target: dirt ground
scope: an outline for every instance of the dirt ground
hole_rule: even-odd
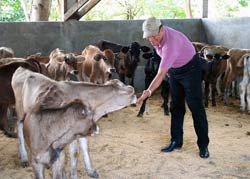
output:
[[[170,138],[169,132],[170,120],[170,116],[164,116],[161,106],[162,101],[158,92],[149,99],[146,113],[143,118],[135,117],[140,107],[128,107],[119,111],[109,114],[108,118],[103,118],[98,122],[100,127],[100,134],[93,137],[89,137],[89,148],[93,166],[95,167],[100,176],[99,179],[245,179],[250,178],[250,115],[240,113],[238,107],[239,101],[234,101],[234,107],[225,107],[222,103],[215,107],[208,107],[207,112],[209,126],[210,146],[209,144],[210,158],[206,159],[201,159],[198,154],[198,148],[196,144],[196,136],[194,131],[192,118],[188,109],[184,124],[184,144],[182,149],[169,153],[161,153],[160,149],[166,145]],[[19,165],[19,160],[17,150],[17,139],[11,139],[6,137],[0,132],[0,179],[29,179],[33,178],[32,167],[22,168]],[[82,179],[88,179],[88,178],[81,159],[78,171],[78,176]],[[51,178],[51,171],[46,169],[46,178]]]

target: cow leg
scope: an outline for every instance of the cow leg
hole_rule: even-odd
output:
[[[125,85],[125,76],[121,74],[119,74],[119,78],[121,82],[122,81]]]
[[[77,170],[78,160],[77,158],[79,153],[78,142],[79,141],[75,140],[69,145],[70,162],[70,178],[73,179],[77,179]]]
[[[241,102],[240,106],[240,110],[243,112],[244,112],[246,107],[245,104],[245,95],[247,84],[248,82],[246,78],[242,78],[244,79],[241,81],[239,85],[240,91],[240,104]]]
[[[224,103],[225,105],[229,105],[229,103],[228,98],[230,89],[227,87],[225,87],[224,92],[224,99],[223,97]]]
[[[205,81],[205,102],[204,103],[205,107],[208,107],[208,102],[209,98],[208,100],[209,96],[209,82]]]
[[[86,137],[81,137],[83,138],[79,138],[80,143],[82,151],[84,163],[85,163],[85,167],[87,171],[89,177],[94,178],[98,178],[99,176],[95,169],[92,168],[90,159],[88,151],[88,141]]]
[[[146,102],[148,98],[147,98],[145,99],[144,99],[139,111],[137,115],[137,117],[143,117],[144,111],[145,113],[146,106]]]
[[[144,101],[143,99],[143,102],[137,115],[137,117],[143,117],[143,115],[146,109],[146,103],[148,98],[147,97]],[[150,85],[153,79],[151,76],[146,74],[145,79],[145,85],[144,89],[146,90]]]
[[[216,83],[212,83],[212,106],[216,106],[216,100],[215,96],[216,90]]]
[[[1,105],[0,108],[0,129],[4,131],[6,134],[7,125],[8,127],[7,122],[7,106]]]
[[[19,121],[17,123],[18,139],[18,144],[19,154],[21,161],[21,166],[24,168],[29,166],[28,157],[27,152],[25,146],[25,142],[23,132],[23,122]]]
[[[53,174],[53,179],[66,179],[64,168],[65,157],[65,153],[63,149],[60,153],[59,157],[57,159],[53,164],[52,166]]]
[[[221,75],[217,78],[216,83],[216,89],[219,97],[220,96],[222,95],[221,88],[221,83],[222,79],[221,81],[222,75]]]
[[[250,113],[250,81],[247,86],[247,98],[246,96],[247,102],[247,111],[249,115]]]
[[[17,121],[16,117],[15,108],[13,106],[9,106],[7,109],[6,120],[7,118],[7,128],[5,130],[5,134],[9,137],[17,138],[17,133],[15,132],[16,126],[16,121]]]
[[[129,84],[134,87],[134,74],[130,79],[130,83]]]
[[[238,93],[237,87],[238,85],[238,78],[237,76],[234,82],[234,98],[237,99]]]
[[[44,179],[44,165],[40,163],[35,162],[37,161],[32,160],[32,166],[35,177],[34,175],[34,179]]]
[[[129,83],[127,83],[133,87],[134,87],[134,75],[130,78],[129,79]],[[130,105],[133,107],[136,107],[136,103]]]
[[[234,98],[239,99],[240,98],[239,95],[239,84],[243,79],[243,77],[238,75],[236,79],[236,97]]]

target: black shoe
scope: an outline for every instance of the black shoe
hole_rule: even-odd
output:
[[[167,146],[164,148],[160,150],[163,152],[171,152],[175,149],[180,149],[182,146],[182,144],[178,143],[175,141],[171,141],[171,143]]]
[[[204,147],[199,149],[200,150],[199,155],[201,158],[208,158],[209,156],[209,152],[207,147]]]

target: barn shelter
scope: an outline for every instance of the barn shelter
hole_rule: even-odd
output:
[[[122,44],[129,44],[134,41],[138,42],[142,45],[146,45],[151,46],[146,41],[142,39],[142,32],[141,27],[144,20],[132,20],[110,21],[85,21],[69,20],[65,22],[11,22],[7,23],[1,22],[0,29],[0,46],[10,47],[14,50],[17,57],[22,57],[40,52],[44,55],[48,55],[54,48],[59,48],[68,52],[80,52],[88,45],[96,42],[101,39],[107,40]],[[250,37],[250,32],[248,28],[250,25],[250,17],[245,17],[243,18],[203,19],[162,19],[162,23],[185,33],[192,41],[205,42],[209,44],[219,44],[229,48],[241,48],[250,49],[250,41],[245,37]],[[143,67],[146,61],[141,61],[136,71],[135,78],[136,90],[142,90],[144,86],[143,82],[144,76]]]

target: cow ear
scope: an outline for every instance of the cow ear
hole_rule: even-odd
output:
[[[55,109],[60,107],[58,106],[64,106],[65,104],[64,105],[63,94],[62,96],[61,92],[55,85],[51,84],[52,85],[47,86],[45,90],[39,94],[36,100],[37,104],[41,105],[40,106],[40,109],[42,110],[51,109]]]
[[[145,46],[141,46],[140,49],[144,52],[149,52],[150,51],[150,47]]]
[[[125,46],[123,47],[122,47],[120,51],[123,53],[127,53],[129,51],[129,47]]]
[[[70,54],[66,54],[64,58],[66,63],[69,64],[73,64],[71,63],[77,62],[77,59],[76,59],[74,54],[72,53],[68,53]]]
[[[152,53],[145,53],[141,56],[146,59],[150,59],[152,57]]]
[[[224,55],[223,54],[222,59],[226,60],[230,58],[230,56],[226,54],[227,55]]]

